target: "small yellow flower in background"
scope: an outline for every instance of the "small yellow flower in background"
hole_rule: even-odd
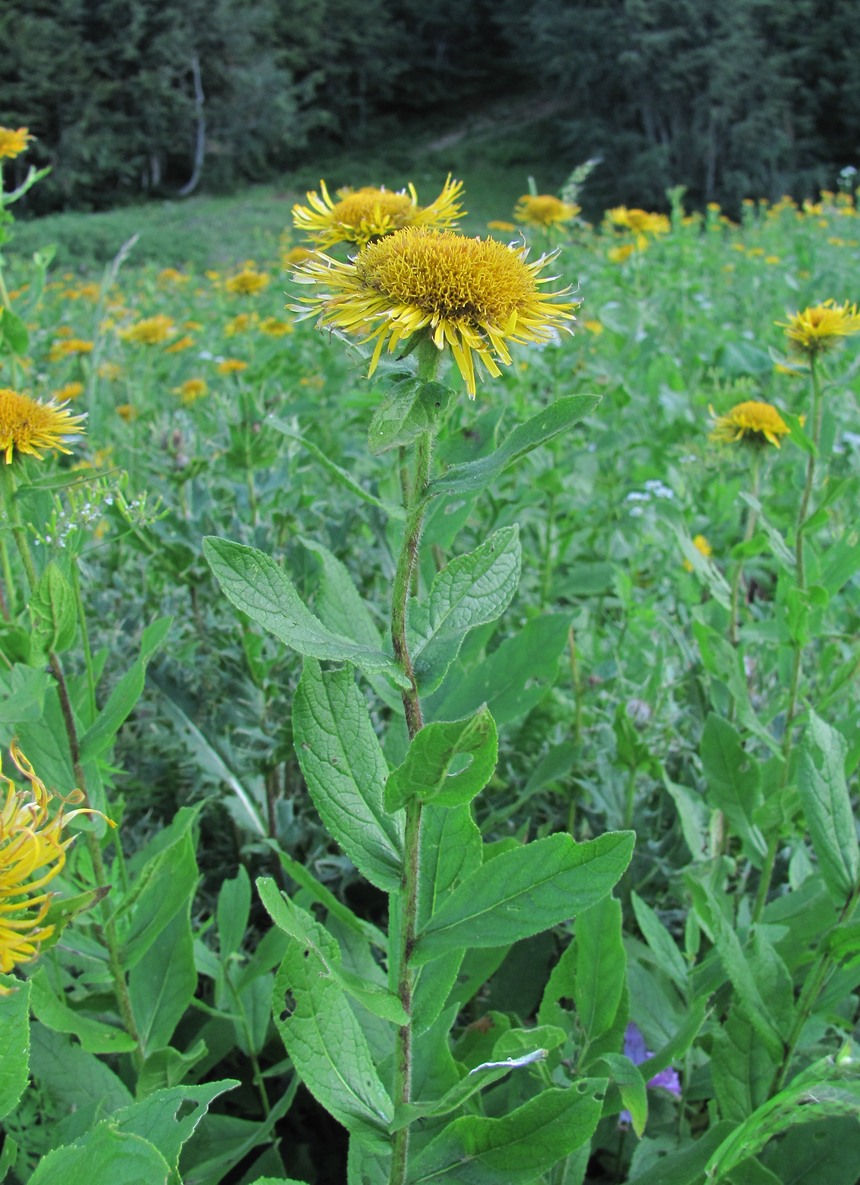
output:
[[[553,195],[546,194],[536,195],[527,194],[519,198],[514,210],[514,218],[518,221],[538,228],[545,229],[571,221],[580,213],[581,207],[573,203],[568,203]]]
[[[766,255],[765,258],[765,264],[775,265],[781,263],[781,257],[776,255]]]
[[[116,407],[117,414],[127,423],[131,422],[137,418],[139,413],[135,407],[130,403],[123,403]]]
[[[139,321],[119,331],[119,335],[122,340],[135,344],[156,345],[164,343],[175,333],[175,326],[172,318],[165,314],[157,314]]]
[[[189,331],[201,331],[204,327],[204,323],[194,320],[186,320],[183,324],[183,328]]]
[[[692,538],[693,545],[702,556],[707,559],[713,554],[713,550],[706,537],[702,534],[698,534]],[[682,565],[685,571],[692,572],[694,567],[693,563],[689,560],[685,558]]]
[[[44,889],[64,868],[68,846],[76,839],[74,835],[63,838],[63,829],[79,814],[100,814],[88,808],[78,808],[65,815],[65,805],[83,801],[83,794],[77,789],[62,801],[59,809],[52,817],[48,809],[52,797],[14,740],[10,746],[10,757],[17,770],[30,783],[27,789],[18,789],[11,779],[0,771],[0,781],[5,787],[5,802],[0,803],[0,971],[7,974],[16,966],[36,958],[42,943],[53,935],[55,927],[45,922],[53,894]]]
[[[628,229],[638,235],[650,235],[654,236],[668,233],[671,228],[670,220],[666,215],[657,213],[650,213],[638,208],[629,208],[622,206],[608,210],[607,215],[612,223],[623,228]]]
[[[93,342],[87,340],[70,337],[64,337],[52,344],[49,353],[49,360],[53,362],[71,356],[91,353],[93,349]]]
[[[67,454],[72,451],[64,446],[72,438],[82,433],[85,415],[74,415],[61,404],[53,400],[43,403],[8,388],[0,389],[0,452],[5,455],[6,464],[11,464],[15,454],[32,456],[42,460],[43,450],[53,450]]]
[[[26,151],[29,143],[34,138],[24,126],[15,130],[0,125],[0,158],[6,158],[13,159]]]
[[[285,268],[289,268],[305,262],[309,258],[313,257],[314,251],[301,246],[294,246],[283,252],[281,258],[281,262]]]
[[[589,319],[582,322],[584,328],[594,335],[598,335],[604,333],[604,326],[599,320]]]
[[[840,339],[860,332],[860,316],[855,305],[851,305],[846,301],[844,305],[838,306],[830,299],[816,306],[810,307],[790,316],[788,323],[776,322],[780,327],[784,328],[791,347],[797,352],[811,357],[838,347],[841,343]]]
[[[225,375],[242,372],[248,367],[248,362],[237,359],[227,358],[217,364],[217,369],[220,374]]]
[[[203,397],[208,393],[208,386],[205,380],[201,378],[196,377],[187,379],[178,387],[173,389],[174,393],[180,396],[182,403],[186,404],[190,404]]]
[[[610,262],[622,264],[627,261],[636,251],[636,244],[628,243],[610,248],[607,253],[607,257]]]
[[[72,381],[65,384],[60,388],[54,392],[52,398],[58,402],[64,402],[76,399],[84,392],[85,388],[84,383],[77,381]]]
[[[743,243],[739,242],[733,242],[731,245],[731,249],[741,253],[745,253],[747,249]]]
[[[181,352],[194,346],[195,342],[193,337],[187,334],[165,347],[165,353],[172,354]]]
[[[225,326],[225,334],[228,336],[235,336],[249,331],[257,318],[248,313],[241,313],[228,320]]]
[[[463,212],[459,204],[463,184],[449,175],[439,196],[428,207],[419,206],[416,190],[411,182],[405,191],[395,192],[381,188],[365,187],[356,191],[349,190],[337,191],[339,200],[334,201],[329,194],[324,181],[320,181],[320,194],[314,191],[307,193],[308,206],[296,204],[292,208],[293,225],[323,250],[342,242],[363,246],[372,240],[408,227],[446,228],[453,226]]]
[[[227,291],[234,294],[249,295],[256,295],[264,290],[270,282],[270,278],[268,274],[257,271],[254,266],[247,266],[241,271],[225,281],[224,286]]]
[[[161,286],[180,285],[187,284],[191,277],[172,267],[165,267],[158,272],[157,281]]]
[[[97,373],[99,377],[109,381],[116,381],[122,375],[122,368],[118,363],[111,361],[104,361],[99,364]]]
[[[487,223],[488,229],[506,233],[516,232],[517,229],[514,223],[502,220],[492,220]]]
[[[758,446],[770,443],[779,449],[781,437],[789,434],[790,430],[775,407],[763,401],[745,401],[735,406],[725,415],[717,416],[711,407],[711,412],[715,417],[715,423],[709,439],[715,442],[725,443],[748,442]]]
[[[97,303],[101,294],[101,286],[97,283],[92,282],[88,283],[82,283],[72,288],[65,289],[61,294],[61,298],[74,301],[79,300],[86,300],[92,303]]]
[[[279,337],[288,335],[294,332],[294,326],[290,323],[279,319],[273,316],[269,316],[261,320],[257,327],[260,333],[272,337]]]
[[[765,252],[764,248],[760,247],[750,247],[748,254],[752,257],[760,257],[764,256]]]
[[[476,393],[475,355],[492,376],[500,375],[499,364],[510,365],[509,344],[545,343],[573,317],[578,302],[559,300],[571,294],[570,286],[546,294],[540,287],[553,279],[539,274],[554,255],[546,255],[528,264],[526,247],[510,247],[494,239],[469,238],[451,231],[412,226],[365,246],[353,259],[343,263],[321,254],[294,272],[296,282],[320,287],[322,293],[303,298],[293,310],[305,316],[319,313],[319,326],[332,325],[375,345],[368,373],[372,375],[386,346],[391,354],[418,333],[429,339],[440,350],[449,348],[471,397]]]

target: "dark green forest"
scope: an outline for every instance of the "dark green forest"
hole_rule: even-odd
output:
[[[505,166],[537,157],[571,167],[590,157],[602,158],[591,196],[597,209],[618,202],[662,208],[668,186],[685,185],[689,206],[718,201],[731,211],[745,197],[811,196],[860,158],[860,26],[853,3],[822,0],[594,0],[588,4],[549,0],[349,0],[4,0],[0,16],[3,56],[0,123],[28,127],[37,138],[26,158],[12,163],[22,176],[30,163],[51,166],[50,176],[32,194],[24,215],[67,209],[96,209],[195,192],[225,192],[248,183],[272,181],[338,153],[409,167],[425,146],[464,131],[484,130],[484,153]]]

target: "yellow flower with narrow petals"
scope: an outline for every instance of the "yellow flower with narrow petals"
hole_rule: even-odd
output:
[[[231,358],[225,358],[217,364],[217,369],[220,374],[225,375],[241,372],[248,368],[248,363],[242,360]]]
[[[58,402],[64,402],[77,399],[84,393],[85,387],[83,383],[78,381],[70,381],[54,392],[53,399]]]
[[[272,315],[261,320],[257,327],[259,332],[267,336],[274,337],[279,337],[288,335],[294,332],[294,328],[292,324],[277,318]]]
[[[49,351],[49,360],[53,362],[61,360],[66,357],[91,353],[94,347],[93,342],[82,339],[65,337],[53,343]]]
[[[519,198],[514,210],[514,218],[518,221],[542,229],[547,229],[571,221],[580,213],[581,207],[573,203],[568,203],[553,195],[547,194],[534,195],[528,194]]]
[[[784,329],[792,348],[797,352],[810,357],[832,350],[841,344],[841,339],[860,332],[860,316],[855,305],[851,305],[846,301],[844,305],[838,306],[830,299],[816,306],[810,307],[790,316],[788,323],[776,322]]]
[[[294,310],[306,316],[319,313],[319,326],[333,326],[375,345],[368,373],[372,375],[386,346],[392,354],[417,334],[427,337],[440,351],[448,347],[472,397],[476,393],[475,356],[492,376],[500,376],[499,364],[511,364],[510,344],[547,343],[558,328],[568,328],[579,302],[562,300],[571,293],[570,287],[543,293],[540,287],[556,278],[539,275],[554,255],[545,255],[533,263],[527,263],[528,248],[507,246],[494,239],[468,238],[451,231],[412,226],[365,246],[353,259],[342,263],[321,254],[294,272],[295,281],[324,289],[321,293],[304,298]]]
[[[195,343],[193,336],[187,334],[165,347],[165,353],[172,354],[178,353],[193,347]]]
[[[339,191],[337,202],[331,198],[324,181],[320,181],[320,192],[307,192],[308,206],[294,205],[292,212],[294,226],[323,250],[342,242],[362,246],[373,240],[408,227],[448,228],[454,225],[463,212],[459,204],[463,182],[453,181],[449,175],[439,196],[428,207],[419,206],[415,187],[411,182],[405,191],[395,192],[381,188],[367,187],[354,191]]]
[[[0,389],[0,451],[5,457],[6,464],[11,464],[15,455],[30,455],[42,460],[43,452],[52,450],[68,454],[71,450],[64,446],[70,439],[82,433],[85,415],[74,415],[61,404],[53,400],[43,403],[8,388]]]
[[[715,417],[715,423],[709,439],[715,442],[724,443],[745,442],[759,446],[769,443],[778,448],[780,447],[780,439],[791,431],[775,407],[763,401],[745,401],[735,406],[725,415],[717,416],[711,407],[711,412]]]
[[[173,393],[178,394],[183,404],[190,404],[203,397],[208,393],[208,385],[204,379],[197,377],[186,379],[179,387],[173,389]]]
[[[14,159],[26,151],[29,143],[33,138],[26,127],[21,127],[16,130],[0,125],[0,158]]]
[[[130,423],[138,417],[138,410],[130,403],[124,403],[116,406],[116,412],[126,423]]]
[[[257,271],[254,267],[248,266],[235,275],[227,279],[224,284],[225,289],[232,294],[249,295],[257,295],[265,289],[271,281],[268,274]]]
[[[632,243],[626,243],[610,248],[607,253],[607,257],[610,262],[621,264],[627,261],[636,251],[636,246]]]
[[[175,332],[175,326],[172,318],[165,314],[158,314],[143,319],[132,325],[120,330],[119,335],[121,339],[133,344],[154,345],[161,344],[168,340]]]
[[[14,740],[9,751],[14,766],[30,785],[20,790],[12,780],[0,771],[1,794],[5,788],[5,801],[0,800],[0,972],[6,973],[38,956],[41,944],[53,935],[55,927],[46,921],[53,894],[45,888],[61,871],[65,863],[67,849],[76,836],[63,837],[63,829],[79,814],[101,814],[88,808],[79,808],[64,814],[66,805],[83,801],[83,794],[77,789],[61,802],[59,810],[52,815],[49,809],[52,797]],[[9,989],[0,989],[0,993],[7,994]]]
[[[647,212],[638,208],[629,208],[621,206],[609,210],[607,216],[611,222],[638,235],[656,235],[668,233],[672,227],[669,218],[663,214]]]

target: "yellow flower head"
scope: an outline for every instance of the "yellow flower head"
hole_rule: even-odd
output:
[[[70,356],[87,354],[93,352],[93,342],[81,339],[66,337],[53,343],[49,352],[49,360],[53,362]]]
[[[22,127],[15,130],[0,125],[0,158],[15,158],[27,150],[28,144],[33,138],[27,128]]]
[[[159,271],[157,278],[159,284],[163,286],[178,285],[182,285],[189,282],[190,276],[173,267],[165,267]]]
[[[488,229],[504,233],[513,233],[517,229],[514,223],[503,220],[492,220],[487,223]]]
[[[205,380],[198,377],[186,379],[179,387],[173,389],[174,393],[179,395],[183,404],[190,404],[203,397],[208,393],[208,386]]]
[[[709,439],[721,443],[732,443],[746,441],[755,445],[762,445],[767,442],[779,448],[781,437],[787,435],[791,430],[774,407],[766,402],[756,401],[745,401],[732,408],[727,414],[715,417],[715,423]]]
[[[538,228],[544,229],[571,221],[580,211],[581,207],[573,203],[568,203],[553,195],[544,194],[540,195],[527,194],[520,197],[514,210],[514,216],[516,220]]]
[[[283,252],[281,259],[282,263],[285,268],[290,268],[299,264],[303,263],[314,255],[313,251],[307,248],[300,246],[293,246]]]
[[[607,253],[607,257],[610,262],[622,264],[627,261],[636,251],[636,246],[632,243],[626,243],[610,248]]]
[[[78,381],[71,381],[66,383],[53,394],[53,399],[58,402],[65,402],[79,398],[84,392],[85,388],[83,383]]]
[[[271,280],[269,275],[258,271],[253,267],[249,266],[225,281],[224,286],[227,291],[234,294],[249,295],[256,295],[265,289]]]
[[[707,559],[712,555],[713,550],[706,537],[702,534],[698,534],[691,539],[693,545],[702,556]],[[692,572],[694,567],[691,561],[685,558],[682,565],[685,571]]]
[[[130,423],[138,417],[138,410],[130,403],[124,403],[116,406],[116,412],[126,423]]]
[[[257,328],[259,332],[267,336],[274,337],[279,337],[288,335],[294,332],[294,327],[290,322],[284,321],[273,316],[269,316],[261,320]]]
[[[194,346],[195,342],[193,336],[187,334],[165,347],[165,353],[172,354],[179,353]]]
[[[787,323],[776,322],[784,329],[791,346],[797,352],[810,357],[838,347],[841,338],[860,332],[860,316],[855,305],[849,305],[847,300],[843,306],[836,306],[832,299],[792,315]]]
[[[419,206],[415,187],[410,183],[407,191],[394,192],[381,188],[367,187],[354,191],[340,191],[336,202],[330,197],[324,181],[320,182],[321,195],[315,192],[307,192],[308,206],[294,205],[292,212],[294,226],[324,250],[340,242],[362,246],[373,240],[407,227],[447,228],[454,225],[463,212],[458,202],[462,189],[462,182],[452,180],[449,175],[439,196],[428,207]]]
[[[99,813],[86,808],[80,808],[64,815],[64,806],[84,800],[81,791],[73,791],[53,816],[48,812],[52,796],[13,740],[9,754],[17,770],[30,783],[27,789],[18,789],[13,781],[0,772],[0,796],[5,790],[5,802],[0,797],[0,971],[7,974],[17,965],[31,960],[38,955],[40,944],[52,935],[55,926],[44,923],[53,895],[44,888],[63,869],[67,849],[75,837],[62,838],[63,829],[76,815]]]
[[[120,331],[119,336],[125,341],[137,344],[154,345],[161,344],[168,340],[176,330],[172,318],[165,314],[157,314],[144,319]]]
[[[474,355],[494,377],[500,374],[498,363],[511,364],[509,344],[548,342],[557,328],[574,319],[575,301],[558,301],[572,292],[569,287],[548,293],[540,289],[554,278],[539,275],[553,254],[528,264],[526,247],[510,247],[493,239],[469,238],[448,230],[411,227],[367,245],[349,262],[340,262],[320,254],[293,273],[296,281],[322,289],[293,308],[305,316],[319,313],[319,326],[331,326],[376,343],[368,372],[372,375],[386,346],[391,354],[416,334],[426,334],[440,351],[448,347],[472,397],[476,390]]]
[[[11,389],[0,389],[0,453],[5,454],[6,463],[11,464],[15,454],[29,454],[41,460],[43,450],[55,450],[66,454],[72,451],[64,446],[69,439],[83,432],[82,424],[85,415],[74,415],[54,400],[42,403]]]
[[[233,358],[226,358],[217,364],[217,371],[223,375],[238,373],[247,369],[248,363],[245,361]]]
[[[650,213],[638,208],[629,208],[621,206],[608,210],[608,216],[611,222],[620,227],[631,230],[638,235],[655,235],[668,233],[671,227],[670,221],[666,215],[655,213]]]

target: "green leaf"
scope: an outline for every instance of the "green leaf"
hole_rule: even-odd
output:
[[[103,1116],[133,1102],[129,1089],[104,1061],[75,1044],[65,1035],[49,1030],[35,1022],[31,1031],[31,1072],[40,1089],[46,1092],[50,1099],[63,1114],[91,1106],[98,1108]]]
[[[55,1149],[42,1158],[29,1180],[32,1185],[80,1185],[83,1181],[89,1185],[144,1185],[176,1185],[177,1179],[166,1159],[149,1141],[135,1134],[119,1131],[102,1122],[88,1136],[84,1142]]]
[[[687,965],[672,936],[663,924],[654,910],[634,891],[631,895],[631,901],[638,926],[659,967],[669,976],[682,993],[686,995],[688,974]]]
[[[522,1106],[500,1118],[465,1116],[454,1120],[415,1158],[407,1178],[409,1185],[419,1185],[423,1182],[456,1181],[458,1185],[531,1185],[558,1162],[590,1138],[601,1115],[606,1079],[585,1079],[566,1089],[550,1087]]]
[[[50,562],[43,571],[29,604],[29,611],[32,627],[32,637],[34,648],[43,653],[51,651],[59,653],[69,648],[74,642],[77,630],[77,611],[73,589],[57,563]]]
[[[162,617],[145,628],[142,635],[139,657],[114,688],[92,726],[81,739],[81,760],[86,761],[104,754],[112,745],[119,729],[131,712],[143,691],[147,664],[166,638],[172,623],[172,617]]]
[[[219,949],[222,960],[226,961],[230,955],[241,951],[247,931],[252,899],[252,892],[250,879],[244,865],[239,865],[235,878],[224,881],[218,895],[216,911],[216,919]]]
[[[8,975],[0,975],[0,989],[9,993],[0,995],[0,1120],[13,1110],[28,1084],[30,1032],[29,1018],[30,984]]]
[[[548,614],[532,619],[516,634],[503,642],[483,660],[461,674],[459,667],[455,667],[442,687],[428,702],[428,714],[433,718],[459,718],[474,712],[482,703],[488,706],[498,726],[502,726],[531,710],[542,698],[558,672],[558,659],[567,642],[571,619],[568,614]]]
[[[844,903],[856,887],[860,873],[860,855],[851,801],[845,774],[847,746],[844,736],[810,710],[809,724],[800,746],[797,774],[798,789],[822,876],[833,899],[839,905]]]
[[[738,1008],[732,1008],[725,1023],[714,1029],[710,1064],[715,1096],[723,1116],[735,1124],[741,1123],[760,1105],[766,1100],[773,1080],[773,1062],[757,1037],[749,1021]]]
[[[198,879],[195,844],[192,834],[186,829],[163,849],[155,852],[139,874],[132,898],[120,903],[117,913],[118,918],[131,910],[131,921],[125,934],[122,955],[123,966],[129,969],[134,967],[144,956],[170,923],[179,910],[190,901],[196,890]]]
[[[457,656],[464,637],[471,629],[494,620],[507,608],[519,584],[521,557],[518,527],[514,525],[497,531],[470,554],[457,557],[435,576],[426,605],[412,601],[409,615],[409,648],[415,674],[422,694],[428,694],[437,688],[448,668]]]
[[[319,591],[315,600],[315,608],[320,618],[327,627],[336,633],[344,633],[348,630],[352,640],[371,649],[381,649],[381,636],[368,606],[359,594],[345,565],[326,548],[314,540],[301,538],[302,545],[317,556],[320,564],[322,577]]]
[[[408,688],[409,681],[393,657],[378,649],[357,643],[328,629],[302,602],[295,587],[275,561],[259,550],[208,535],[203,542],[204,555],[223,592],[234,605],[288,646],[307,657],[351,663],[367,673],[386,673],[399,687]]]
[[[521,457],[573,426],[593,411],[600,401],[600,395],[576,395],[560,398],[524,423],[515,428],[493,453],[474,461],[451,466],[444,475],[429,484],[427,498],[456,493],[472,493],[481,490],[494,481],[496,477]]]
[[[190,1073],[192,1069],[208,1055],[208,1050],[204,1040],[198,1040],[188,1051],[182,1052],[171,1047],[156,1050],[145,1059],[138,1074],[136,1085],[136,1096],[141,1099],[161,1089],[171,1088],[180,1084]]]
[[[744,749],[740,735],[730,722],[712,713],[707,718],[700,742],[700,755],[708,785],[710,805],[724,812],[737,832],[750,846],[756,855],[763,858],[766,854],[767,844],[759,828],[752,823],[753,813],[762,801],[760,766],[755,758]]]
[[[31,1005],[34,1015],[48,1028],[57,1032],[74,1034],[80,1041],[83,1049],[93,1053],[112,1053],[129,1052],[138,1048],[134,1038],[123,1030],[97,1020],[83,1012],[69,1007],[64,997],[55,995],[44,969],[40,969],[31,979],[32,990]],[[3,1010],[0,1003],[0,1018]]]
[[[335,941],[324,948],[317,945],[315,936],[320,928],[309,913],[295,905],[277,886],[272,878],[260,877],[256,883],[260,899],[275,924],[304,948],[311,950],[324,969],[324,976],[337,984],[375,1015],[398,1025],[408,1024],[408,1018],[398,997],[391,992],[357,976],[341,966],[342,955]]]
[[[437,382],[426,382],[409,378],[395,383],[383,401],[375,411],[368,429],[368,448],[373,455],[379,455],[391,449],[409,444],[421,434],[434,426],[447,406],[450,396],[450,390]]]
[[[368,709],[350,669],[323,671],[314,659],[306,659],[293,702],[293,724],[295,749],[314,804],[328,831],[366,878],[384,891],[394,891],[400,884],[403,842],[403,818],[386,812],[383,799],[388,768],[368,714]]]
[[[623,1106],[630,1114],[634,1132],[640,1139],[643,1135],[648,1115],[647,1086],[646,1080],[638,1066],[627,1057],[619,1054],[606,1053],[589,1066],[592,1072],[598,1070],[602,1064],[608,1068],[612,1081],[619,1089]]]
[[[131,970],[128,979],[129,994],[135,1023],[145,1055],[168,1045],[175,1030],[194,996],[197,980],[193,949],[193,941],[189,914],[190,902],[186,902],[162,931],[144,959],[139,960]]]
[[[393,1117],[393,1105],[378,1075],[366,1038],[342,988],[327,973],[327,967],[335,963],[338,957],[337,942],[321,926],[311,922],[309,928],[314,938],[314,949],[291,941],[276,977],[273,1000],[274,1019],[288,1053],[304,1084],[334,1118],[352,1132],[358,1132],[372,1140],[383,1137]],[[324,962],[316,951],[324,952]]]
[[[389,775],[385,788],[385,806],[390,811],[399,810],[413,797],[424,803],[433,801],[437,806],[452,807],[468,804],[486,785],[492,776],[498,756],[498,741],[495,723],[485,705],[474,715],[463,720],[450,722],[432,722],[424,726],[412,740],[405,761]],[[464,758],[469,762],[462,768]]]
[[[28,353],[29,339],[27,327],[23,319],[9,308],[1,308],[0,313],[0,335],[7,344],[11,352],[19,356],[24,356]]]
[[[579,913],[575,925],[575,946],[576,954],[574,988],[573,994],[578,1020],[588,1041],[593,1042],[613,1026],[624,995],[627,964],[622,935],[621,904],[607,895]]]
[[[14,664],[9,671],[0,672],[0,724],[16,724],[26,721],[39,720],[42,715],[45,694],[51,682],[51,677],[46,669],[37,669],[21,664]]]
[[[715,1124],[699,1139],[691,1143],[686,1143],[677,1151],[661,1157],[653,1167],[631,1178],[628,1185],[702,1185],[704,1178],[704,1169],[711,1155],[734,1126],[730,1123],[720,1122]]]
[[[499,855],[474,872],[449,895],[419,933],[413,958],[417,966],[457,947],[499,947],[543,931],[578,914],[607,894],[621,877],[631,858],[635,836],[632,832],[609,833],[578,845],[569,834],[555,834]]]

